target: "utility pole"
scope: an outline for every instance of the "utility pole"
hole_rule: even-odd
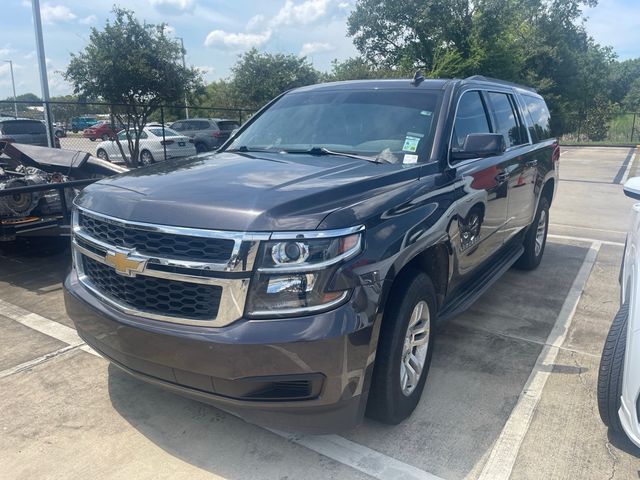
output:
[[[46,61],[42,31],[42,26],[39,0],[32,0],[33,17],[36,40],[36,49],[39,66],[40,80],[43,98],[44,114],[44,118],[46,126],[48,142],[49,147],[54,148],[54,135],[52,127],[52,118],[49,101],[50,99],[46,66]]]
[[[15,86],[14,72],[13,71],[12,60],[4,60],[5,63],[9,63],[10,65],[10,69],[12,85],[14,104],[14,115],[17,120],[18,115],[17,104],[17,100]]]
[[[183,39],[182,37],[178,37],[181,43],[182,51],[182,58],[183,68],[185,68],[186,70],[185,51],[184,46]],[[185,89],[185,114],[187,119],[189,119],[189,113],[188,106],[187,93]]]

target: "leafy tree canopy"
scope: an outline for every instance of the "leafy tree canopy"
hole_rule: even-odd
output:
[[[283,92],[290,89],[319,82],[322,75],[308,62],[307,57],[300,57],[293,55],[261,53],[254,48],[241,55],[238,61],[232,69],[232,78],[230,84],[233,96],[242,104],[248,107],[259,107]]]
[[[132,11],[114,6],[113,12],[115,19],[106,22],[104,29],[92,28],[88,45],[79,54],[73,54],[64,76],[74,87],[74,93],[85,97],[98,98],[113,105],[112,112],[126,128],[130,155],[125,154],[121,147],[124,158],[132,165],[137,165],[139,139],[142,129],[150,115],[162,104],[183,103],[185,93],[202,88],[201,74],[194,68],[185,68],[182,64],[183,51],[180,42],[166,35],[166,24],[155,25],[139,22]]]

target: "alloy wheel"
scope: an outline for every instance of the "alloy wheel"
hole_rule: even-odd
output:
[[[410,318],[405,337],[400,366],[400,380],[402,393],[406,396],[410,396],[416,388],[420,380],[424,367],[429,347],[429,341],[431,325],[431,321],[428,304],[424,301],[420,301],[415,305]]]
[[[535,253],[536,257],[540,255],[545,239],[547,226],[546,219],[546,210],[542,210],[540,213],[540,217],[537,226],[535,242]]]

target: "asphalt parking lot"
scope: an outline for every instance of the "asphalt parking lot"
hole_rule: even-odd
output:
[[[617,279],[631,203],[623,194],[621,184],[636,161],[633,148],[563,148],[561,159],[561,181],[551,211],[550,237],[542,264],[535,272],[510,271],[467,312],[443,326],[437,338],[433,363],[421,403],[410,419],[393,428],[367,420],[361,427],[341,435],[303,436],[265,430],[210,406],[191,401],[132,379],[91,352],[77,337],[64,311],[61,283],[69,263],[68,252],[50,252],[44,244],[0,247],[0,479],[76,478],[177,479],[187,478],[262,479],[524,479],[628,479],[640,477],[640,452],[623,439],[608,433],[597,414],[596,383],[601,347],[619,303]]]

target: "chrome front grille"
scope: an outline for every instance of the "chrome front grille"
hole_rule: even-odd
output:
[[[234,240],[226,238],[200,237],[184,235],[170,234],[138,228],[133,225],[128,226],[111,222],[106,219],[79,212],[79,226],[92,237],[113,246],[135,249],[138,253],[176,259],[200,260],[210,262],[225,262],[230,259],[234,245]]]
[[[269,233],[246,233],[186,228],[127,221],[76,207],[73,216],[73,248],[74,263],[80,282],[91,292],[105,303],[127,314],[169,322],[205,326],[224,326],[242,317],[251,274],[259,242],[269,238]]]
[[[109,297],[132,309],[136,309],[144,313],[207,321],[216,319],[221,297],[222,287],[215,285],[208,285],[178,281],[160,278],[138,276],[134,277],[127,277],[117,274],[113,268],[88,257],[84,257],[82,266],[86,276],[96,288]]]

